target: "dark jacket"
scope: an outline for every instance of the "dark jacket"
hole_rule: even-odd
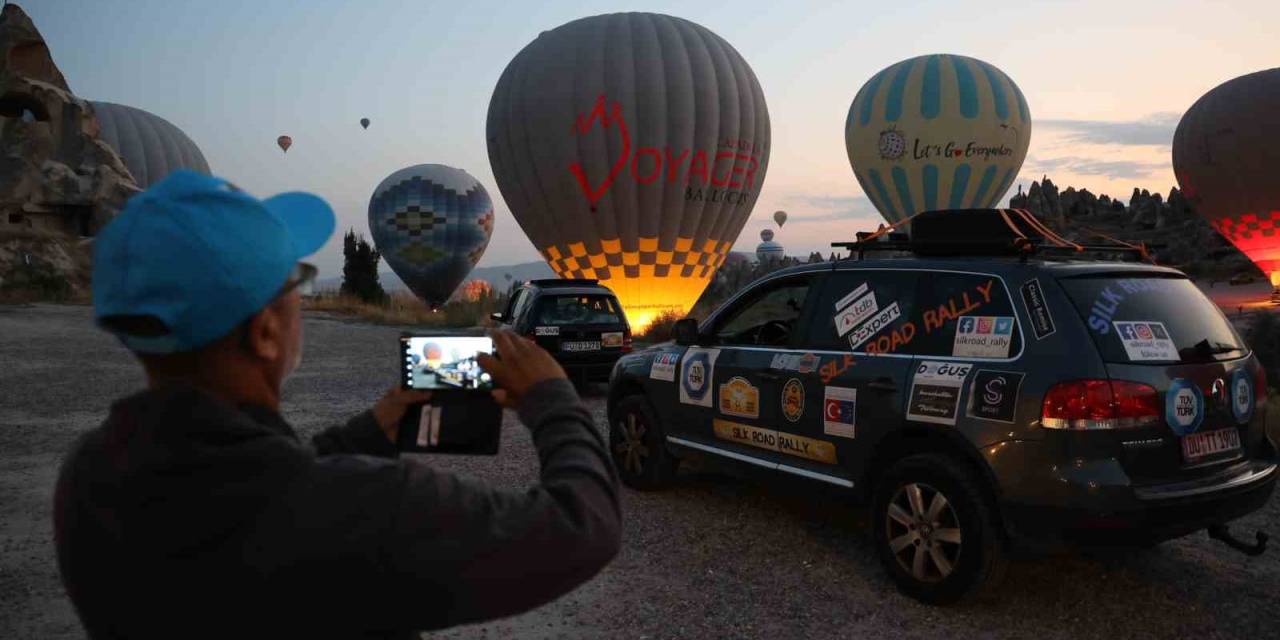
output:
[[[610,561],[619,548],[620,516],[616,475],[591,417],[567,380],[543,382],[530,390],[519,409],[520,418],[531,429],[541,464],[541,482],[525,491],[500,490],[435,469],[421,459],[399,458],[368,412],[317,436],[308,447],[274,411],[250,406],[236,408],[189,387],[150,390],[115,403],[104,425],[82,436],[62,465],[55,501],[55,534],[62,579],[91,638],[406,637],[414,630],[439,628],[515,614],[552,600],[592,577]]]

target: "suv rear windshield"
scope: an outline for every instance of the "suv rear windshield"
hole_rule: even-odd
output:
[[[536,325],[542,325],[619,324],[623,323],[618,304],[611,295],[579,295],[555,295],[542,297],[538,302],[533,318]]]
[[[1066,278],[1058,280],[1085,322],[1105,361],[1123,363],[1147,360],[1188,363],[1202,363],[1237,358],[1246,355],[1247,348],[1221,312],[1189,279],[1178,277],[1135,277],[1106,276]],[[1156,347],[1148,356],[1138,355],[1133,346],[1136,339],[1152,338]],[[1166,332],[1173,349],[1160,347]],[[1157,355],[1176,351],[1177,359]],[[1125,341],[1121,333],[1130,334],[1131,340]]]

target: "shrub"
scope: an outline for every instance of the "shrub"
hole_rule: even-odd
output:
[[[642,340],[649,343],[656,343],[668,341],[674,338],[673,332],[675,323],[686,316],[683,314],[673,310],[669,310],[661,313],[655,318],[639,337]]]

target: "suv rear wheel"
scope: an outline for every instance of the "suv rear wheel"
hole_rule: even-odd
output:
[[[1005,568],[1004,539],[991,502],[975,474],[959,462],[945,455],[921,454],[903,458],[893,465],[882,478],[875,491],[872,522],[874,542],[883,565],[903,593],[923,602],[934,604],[949,604],[999,584]]]
[[[664,430],[656,419],[646,399],[640,395],[631,395],[620,400],[612,413],[609,436],[610,450],[621,479],[627,486],[641,490],[656,490],[669,485],[674,478],[679,461],[667,448]]]

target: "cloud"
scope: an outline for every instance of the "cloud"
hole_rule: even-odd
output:
[[[1061,172],[1087,176],[1099,176],[1115,179],[1132,179],[1153,177],[1168,169],[1168,163],[1118,160],[1101,160],[1089,157],[1069,156],[1029,159],[1022,171],[1029,174],[1051,174]]]
[[[1082,120],[1068,119],[1035,120],[1035,126],[1066,132],[1068,141],[1079,143],[1131,145],[1147,145],[1166,146],[1171,145],[1175,129],[1180,118],[1180,114],[1168,112],[1161,112],[1133,121]]]
[[[873,204],[864,196],[813,195],[809,194],[787,194],[781,200],[784,208],[787,212],[790,220],[810,222],[819,222],[856,219],[860,217],[878,215]]]

